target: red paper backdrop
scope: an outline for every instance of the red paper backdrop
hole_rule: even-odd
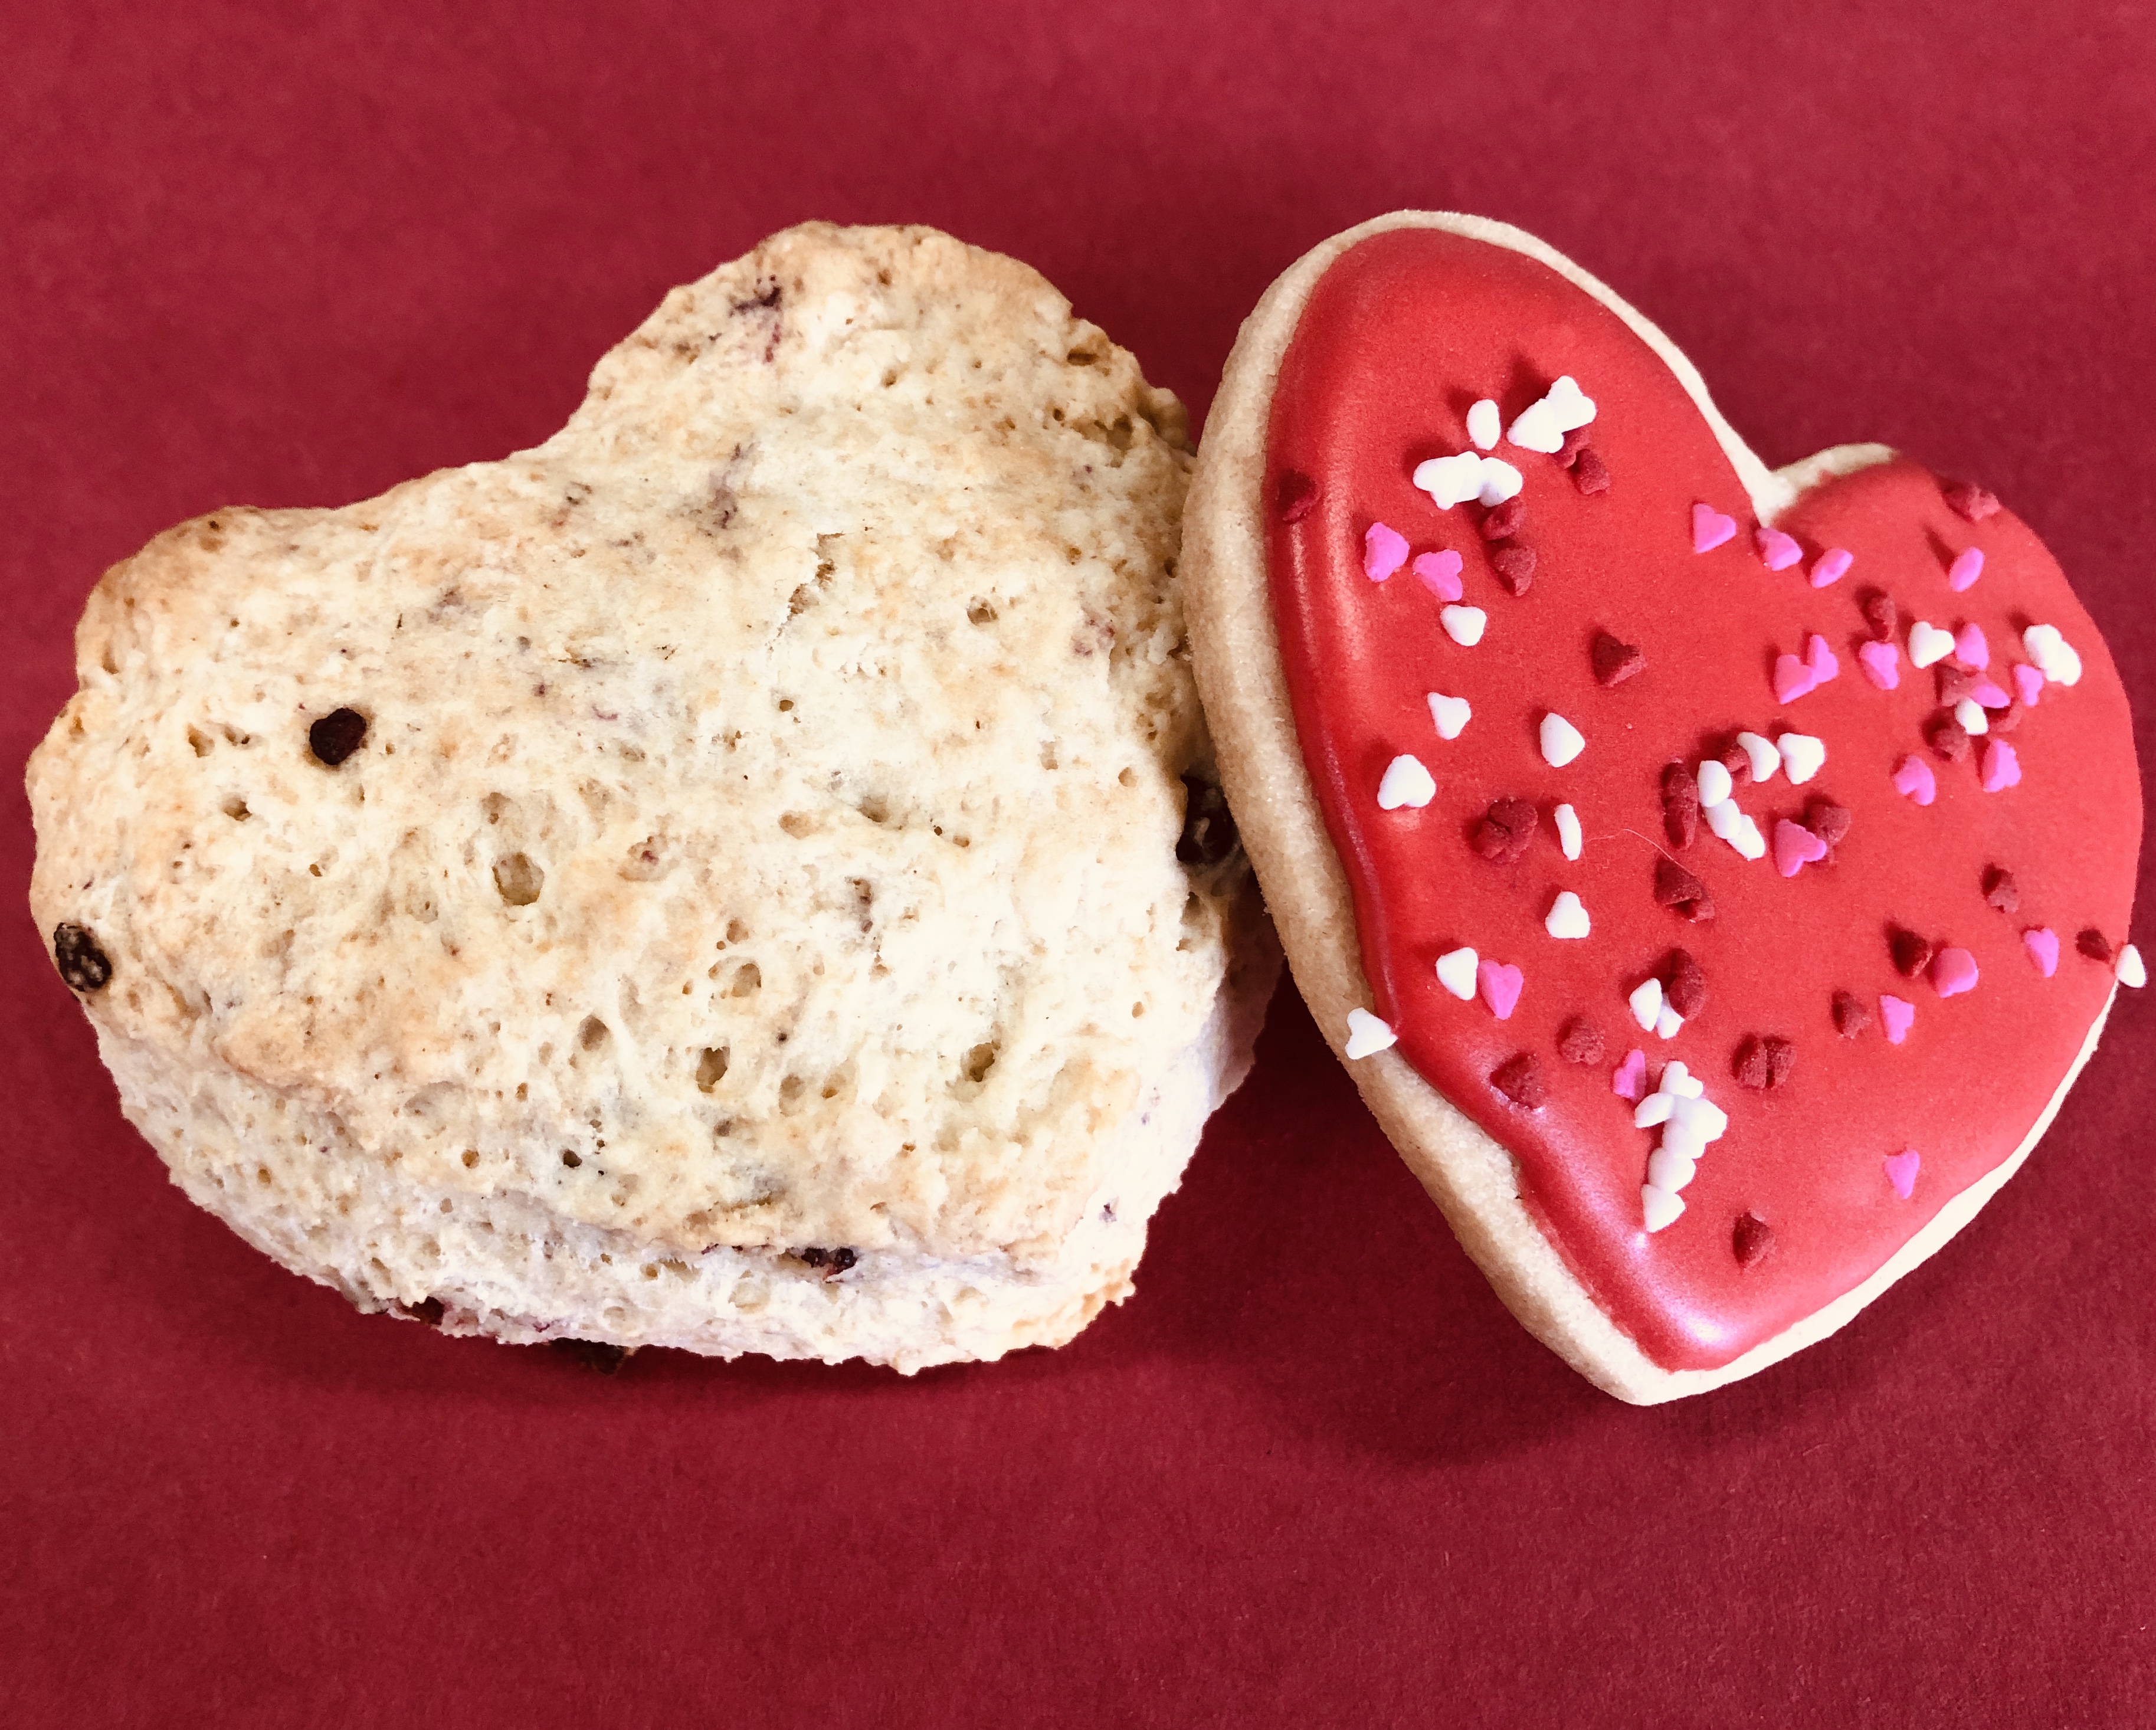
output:
[[[1594,1392],[1510,1322],[1376,1131],[1291,991],[1276,1002],[1258,1066],[1158,1219],[1137,1297],[1065,1351],[921,1375],[644,1354],[609,1380],[563,1359],[365,1319],[259,1257],[183,1200],[131,1131],[21,907],[32,840],[12,767],[0,826],[10,916],[0,917],[8,1122],[0,1270],[0,1716],[26,1725],[1060,1724],[2156,1722],[2156,1337],[2149,1147],[2156,1002],[2123,999],[2105,1045],[2033,1163],[1956,1244],[1828,1345],[1708,1399],[1640,1412]],[[1767,7],[868,8],[465,5],[305,17],[226,8],[14,8],[0,59],[0,469],[8,497],[3,757],[17,767],[72,685],[67,633],[95,574],[172,521],[227,503],[341,504],[416,472],[539,441],[576,403],[592,361],[679,282],[799,218],[926,221],[1029,259],[1200,409],[1241,317],[1273,275],[1324,234],[1400,204],[1484,211],[1547,236],[1661,321],[1770,461],[1872,437],[1995,486],[2049,541],[2102,623],[2156,742],[2148,396],[2156,382],[2156,30],[2144,8],[1824,7],[1801,26]]]

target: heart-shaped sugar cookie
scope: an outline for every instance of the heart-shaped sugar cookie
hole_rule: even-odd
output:
[[[2095,1042],[2117,978],[2140,977],[2126,938],[2142,818],[2127,701],[2101,639],[2036,536],[1982,490],[1949,484],[1879,446],[1850,446],[1771,472],[1734,436],[1668,340],[1571,264],[1515,229],[1413,213],[1380,219],[1322,245],[1277,282],[1244,329],[1209,425],[1184,539],[1194,647],[1229,794],[1306,998],[1336,1044],[1358,1009],[1394,1035],[1352,1070],[1373,1110],[1516,1314],[1600,1386],[1637,1402],[1672,1398],[1748,1373],[1835,1328],[1967,1222],[2025,1155]],[[1422,585],[1370,583],[1362,552],[1380,524],[1408,562],[1457,555],[1460,593],[1447,609]],[[1413,808],[1380,809],[1380,777],[1403,754],[1424,766],[1435,791]],[[1495,506],[1450,473],[1470,456],[1510,464],[1522,484]],[[1507,968],[1502,994],[1460,993],[1463,951]],[[1466,703],[1474,721],[1448,739],[1432,727],[1432,694]],[[1485,402],[1511,431],[1484,457],[1472,431]],[[1445,616],[1468,607],[1483,618],[1465,635]]]

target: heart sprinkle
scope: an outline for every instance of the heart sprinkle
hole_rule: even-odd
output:
[[[1974,737],[1986,734],[1989,729],[1989,721],[1985,711],[1972,694],[1963,696],[1954,704],[1954,720],[1964,732]]]
[[[1566,1062],[1585,1067],[1600,1064],[1605,1055],[1605,1042],[1600,1029],[1584,1015],[1574,1015],[1565,1023],[1560,1031],[1558,1048],[1559,1056]]]
[[[2046,624],[2029,627],[2023,634],[2024,648],[2046,680],[2070,686],[2077,682],[2082,672],[2082,660],[2056,627]]]
[[[1854,555],[1849,550],[1836,547],[1825,550],[1814,563],[1810,572],[1810,583],[1815,588],[1820,588],[1831,585],[1846,573],[1854,562]]]
[[[1792,784],[1802,785],[1813,778],[1826,761],[1826,751],[1823,742],[1815,737],[1786,732],[1778,737],[1775,742],[1781,762]]]
[[[1449,549],[1416,556],[1410,567],[1416,578],[1440,601],[1450,603],[1460,601],[1463,593],[1461,577],[1464,564],[1460,553]]]
[[[2148,977],[2144,963],[2136,945],[2129,942],[2122,947],[2118,956],[2116,976],[2119,982],[2130,988],[2139,989],[2146,985]]]
[[[1971,621],[1964,624],[1954,638],[1954,656],[1965,668],[1980,671],[1988,668],[1989,655],[1987,641],[1980,628]]]
[[[1986,867],[1981,879],[1982,890],[1987,904],[2004,912],[2010,913],[2018,911],[2020,900],[2018,886],[2010,870],[1993,864]]]
[[[1994,711],[2011,707],[2012,698],[1992,680],[1986,679],[1976,681],[1969,693],[1984,709]]]
[[[1891,690],[1897,688],[1899,681],[1899,654],[1891,642],[1873,641],[1864,644],[1857,651],[1857,660],[1867,680],[1881,690]]]
[[[1426,768],[1414,756],[1404,754],[1394,757],[1381,778],[1377,796],[1379,809],[1389,811],[1404,807],[1418,809],[1427,805],[1435,792],[1435,783]]]
[[[1516,418],[1507,434],[1507,441],[1519,448],[1553,455],[1559,452],[1563,445],[1564,429],[1558,425],[1557,415],[1546,401],[1538,401]]]
[[[1397,1034],[1390,1025],[1367,1010],[1358,1008],[1350,1009],[1348,1015],[1348,1034],[1343,1053],[1349,1060],[1355,1060],[1391,1047],[1397,1042]]]
[[[1702,801],[1696,781],[1680,761],[1666,765],[1660,780],[1666,831],[1671,843],[1681,849],[1689,847],[1696,839]]]
[[[1545,927],[1549,936],[1555,939],[1568,940],[1584,939],[1590,935],[1591,927],[1589,914],[1575,892],[1566,891],[1558,894],[1545,920]]]
[[[1748,1036],[1738,1048],[1732,1063],[1732,1072],[1742,1085],[1757,1091],[1781,1086],[1794,1067],[1794,1049],[1790,1041],[1779,1036]]]
[[[1481,608],[1464,605],[1447,605],[1440,612],[1440,623],[1447,635],[1460,646],[1473,647],[1481,640],[1486,623],[1486,613]]]
[[[1965,762],[1971,750],[1970,737],[1951,716],[1939,716],[1927,723],[1923,732],[1927,741],[1934,753],[1943,760],[1952,762]]]
[[[1490,398],[1481,398],[1473,404],[1467,413],[1466,423],[1469,437],[1479,449],[1486,452],[1495,448],[1502,430],[1502,418],[1497,403]]]
[[[1447,741],[1456,739],[1471,718],[1472,711],[1467,700],[1433,692],[1428,695],[1428,703],[1436,730],[1441,739]]]
[[[1930,972],[1931,980],[1939,997],[1945,998],[1972,990],[1979,981],[1979,969],[1974,956],[1964,948],[1951,947],[1941,949],[1933,959]]]
[[[2056,932],[2046,927],[2034,927],[2023,932],[2023,941],[2041,974],[2048,979],[2055,975],[2060,952],[2059,941]]]
[[[1898,621],[1898,611],[1892,598],[1882,592],[1873,590],[1866,593],[1861,602],[1861,609],[1875,640],[1891,641],[1896,634]]]
[[[1671,908],[1694,923],[1712,920],[1716,910],[1711,896],[1702,881],[1669,857],[1660,856],[1656,864],[1653,896],[1657,905]]]
[[[1905,1201],[1912,1195],[1921,1162],[1921,1156],[1913,1149],[1885,1158],[1883,1163],[1887,1177],[1897,1195]]]
[[[1983,571],[1985,557],[1980,549],[1970,547],[1958,553],[1948,567],[1948,578],[1950,588],[1956,592],[1964,591],[1979,581]]]
[[[1903,927],[1895,927],[1889,932],[1889,952],[1896,970],[1906,978],[1914,978],[1928,966],[1934,952],[1933,946],[1918,933]]]
[[[1727,768],[1717,760],[1710,758],[1702,761],[1696,773],[1696,784],[1699,803],[1703,808],[1717,805],[1730,799],[1733,792],[1733,782]]]
[[[1683,1024],[1682,1019],[1673,1009],[1665,1005],[1657,1018],[1654,1029],[1657,1036],[1665,1040],[1674,1038]]]
[[[1847,991],[1837,991],[1832,999],[1832,1015],[1837,1031],[1845,1038],[1854,1039],[1867,1030],[1872,1024],[1873,1017],[1860,998]]]
[[[1943,497],[1950,509],[1969,522],[1980,522],[1997,513],[2000,507],[1999,500],[1989,490],[1969,482],[1945,482],[1942,488]]]
[[[1912,665],[1919,669],[1927,668],[1943,660],[1954,649],[1955,642],[1953,635],[1920,619],[1911,626],[1907,641],[1909,658]]]
[[[1803,824],[1830,848],[1839,844],[1845,837],[1853,824],[1853,815],[1847,809],[1815,794],[1807,803]]]
[[[1767,845],[1754,820],[1739,809],[1732,800],[1726,800],[1705,807],[1703,814],[1712,831],[1748,860],[1755,860],[1765,855]]]
[[[2087,958],[2107,964],[2112,961],[2114,952],[2108,941],[2101,931],[2088,927],[2077,934],[2076,947],[2079,953]]]
[[[1616,685],[1643,670],[1645,664],[1642,651],[1604,631],[1599,631],[1590,644],[1590,667],[1597,684],[1606,688]]]
[[[1643,1031],[1652,1031],[1664,1007],[1663,988],[1660,978],[1650,978],[1631,993],[1627,1000],[1633,1016]]]
[[[1572,469],[1575,486],[1582,495],[1593,496],[1607,492],[1612,482],[1608,468],[1598,453],[1591,448],[1582,448]]]
[[[1644,1220],[1646,1230],[1650,1233],[1659,1231],[1675,1223],[1685,1210],[1685,1204],[1680,1198],[1652,1184],[1645,1184],[1641,1191]]]
[[[1516,496],[1487,511],[1480,526],[1479,532],[1485,542],[1495,542],[1509,539],[1517,534],[1524,525],[1525,512],[1523,501]]]
[[[1748,1269],[1755,1265],[1770,1251],[1774,1240],[1772,1230],[1766,1222],[1748,1211],[1738,1216],[1732,1227],[1732,1252],[1740,1266]]]
[[[1824,637],[1815,634],[1808,638],[1806,648],[1806,663],[1817,684],[1823,684],[1837,677],[1840,670],[1840,664]]]
[[[2002,739],[1988,739],[1984,748],[1980,767],[1980,784],[1986,792],[1997,792],[2019,783],[2021,775],[2017,756],[2012,747]]]
[[[1630,1050],[1613,1072],[1612,1091],[1620,1097],[1635,1101],[1643,1096],[1645,1085],[1645,1061],[1644,1051],[1636,1048]]]
[[[2012,670],[2012,678],[2017,693],[2025,706],[2034,706],[2038,701],[2046,681],[2043,674],[2036,668],[2025,664],[2016,664]]]
[[[1496,1019],[1509,1019],[1520,995],[1524,980],[1521,968],[1483,959],[1477,966],[1476,977],[1480,994]]]
[[[1427,493],[1439,507],[1445,510],[1479,496],[1483,488],[1482,465],[1485,459],[1471,449],[1447,457],[1427,459],[1416,466],[1412,477],[1414,485]]]
[[[1491,1084],[1499,1092],[1524,1109],[1538,1110],[1547,1102],[1548,1092],[1538,1062],[1530,1053],[1518,1053],[1500,1065],[1491,1075]]]
[[[1719,547],[1733,538],[1737,526],[1733,518],[1704,503],[1696,503],[1692,508],[1692,542],[1695,553],[1703,553]]]
[[[1892,783],[1897,791],[1912,798],[1920,806],[1930,806],[1936,798],[1936,780],[1931,767],[1915,756],[1905,756],[1893,773]]]
[[[1704,971],[1689,951],[1681,947],[1672,949],[1666,957],[1659,976],[1663,988],[1664,1001],[1679,1014],[1688,1019],[1697,1015],[1706,1004],[1707,989]]]
[[[1445,990],[1460,1001],[1471,1001],[1476,994],[1479,957],[1476,950],[1471,947],[1461,947],[1440,956],[1435,963],[1436,977]]]
[[[1500,586],[1514,597],[1524,596],[1531,588],[1537,557],[1532,548],[1513,544],[1499,546],[1490,556],[1490,563]]]
[[[1281,471],[1276,485],[1276,510],[1281,521],[1291,524],[1301,521],[1314,509],[1319,496],[1316,483],[1306,475],[1291,469]]]
[[[1501,865],[1513,865],[1526,853],[1538,825],[1538,813],[1532,801],[1507,798],[1494,802],[1471,835],[1471,844],[1477,855]]]
[[[1373,583],[1384,582],[1401,567],[1407,557],[1409,545],[1403,536],[1383,522],[1373,523],[1366,532],[1363,565],[1364,574]]]
[[[1774,846],[1777,868],[1784,877],[1794,877],[1804,865],[1825,858],[1827,844],[1808,829],[1783,819],[1775,824]]]
[[[1576,759],[1584,749],[1586,742],[1579,732],[1560,715],[1550,712],[1544,715],[1539,727],[1540,753],[1552,767],[1563,767]]]
[[[1904,1041],[1913,1023],[1916,1010],[1913,1004],[1896,996],[1881,994],[1879,999],[1881,1019],[1888,1043],[1897,1045]]]
[[[1769,528],[1761,528],[1755,531],[1755,542],[1763,561],[1768,570],[1779,572],[1801,562],[1802,547],[1794,539],[1781,531]]]
[[[1480,484],[1476,497],[1485,506],[1497,507],[1517,496],[1523,487],[1523,477],[1518,469],[1501,459],[1486,456],[1480,459]]]
[[[1772,686],[1777,703],[1788,704],[1813,690],[1818,683],[1817,676],[1805,662],[1793,654],[1782,654],[1775,660],[1772,679]]]
[[[1578,860],[1583,850],[1583,834],[1580,822],[1574,808],[1570,803],[1560,803],[1554,809],[1553,818],[1563,856],[1568,860]]]

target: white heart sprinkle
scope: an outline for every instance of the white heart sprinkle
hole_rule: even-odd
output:
[[[1908,652],[1912,665],[1919,669],[1927,668],[1943,660],[1954,650],[1954,639],[1950,633],[1931,625],[1928,622],[1919,620],[1912,626],[1908,638]]]
[[[2136,946],[2129,942],[2123,946],[2118,954],[2116,967],[2116,976],[2121,983],[2129,988],[2138,989],[2145,986],[2148,976],[2143,961]]]
[[[1754,732],[1744,732],[1737,735],[1737,742],[1744,751],[1749,762],[1754,782],[1763,783],[1773,778],[1779,764],[1779,754],[1773,742]]]
[[[1565,891],[1557,896],[1545,920],[1546,930],[1553,939],[1584,939],[1591,933],[1589,916],[1576,892]]]
[[[1733,782],[1729,772],[1719,761],[1711,758],[1701,762],[1697,772],[1697,779],[1701,803],[1703,808],[1710,808],[1731,798],[1733,790]]]
[[[1659,1090],[1680,1098],[1689,1099],[1697,1098],[1703,1095],[1703,1085],[1697,1077],[1691,1076],[1681,1061],[1673,1060],[1666,1065],[1658,1086]]]
[[[1649,1183],[1642,1187],[1643,1216],[1646,1230],[1652,1234],[1673,1224],[1685,1210],[1685,1204],[1679,1197]]]
[[[1748,814],[1740,814],[1734,834],[1729,837],[1730,843],[1745,860],[1756,861],[1767,853],[1767,844],[1754,819]]]
[[[1499,458],[1486,456],[1481,459],[1481,486],[1477,495],[1480,503],[1486,506],[1495,506],[1517,495],[1523,486],[1523,479],[1518,469]]]
[[[1705,1140],[1673,1111],[1671,1120],[1664,1126],[1661,1145],[1661,1148],[1681,1157],[1688,1163],[1695,1161],[1705,1152]],[[1673,1189],[1681,1185],[1665,1185]]]
[[[1659,1014],[1653,1029],[1660,1039],[1666,1040],[1674,1038],[1683,1024],[1683,1019],[1675,1010],[1665,1004]]]
[[[1727,1127],[1727,1117],[1720,1108],[1701,1096],[1682,1099],[1672,1113],[1672,1117],[1685,1123],[1691,1131],[1697,1134],[1703,1143],[1710,1143],[1720,1138]]]
[[[2049,681],[2071,685],[2077,682],[2082,670],[2081,658],[2055,626],[2041,624],[2030,627],[2023,633],[2024,648]]]
[[[1543,399],[1549,403],[1562,430],[1568,432],[1592,423],[1596,417],[1596,405],[1594,400],[1585,396],[1573,378],[1567,375],[1558,377]]]
[[[1502,419],[1498,405],[1491,399],[1485,398],[1477,401],[1467,412],[1466,429],[1471,440],[1479,449],[1487,451],[1495,447],[1502,431]]]
[[[1650,978],[1630,993],[1627,999],[1632,1014],[1643,1030],[1652,1030],[1663,1008],[1662,988],[1659,979]]]
[[[1472,1001],[1476,993],[1479,957],[1473,947],[1463,947],[1449,952],[1438,958],[1435,964],[1436,975],[1441,985],[1455,997],[1463,1001]]]
[[[1826,751],[1823,742],[1815,737],[1786,732],[1778,737],[1776,743],[1782,762],[1792,784],[1803,785],[1816,774],[1826,759]]]
[[[1671,1096],[1658,1091],[1642,1099],[1635,1107],[1634,1117],[1635,1127],[1641,1128],[1652,1127],[1666,1122],[1671,1116],[1675,1101]]]
[[[1556,807],[1553,815],[1563,856],[1569,861],[1580,859],[1583,848],[1583,834],[1579,819],[1570,803],[1561,803]]]
[[[1440,508],[1449,508],[1478,496],[1482,485],[1481,466],[1483,459],[1478,453],[1470,450],[1444,458],[1430,459],[1419,465],[1413,474],[1413,485],[1426,492]]]
[[[1471,717],[1472,711],[1467,700],[1433,692],[1428,695],[1428,701],[1435,725],[1440,738],[1448,741],[1457,738]]]
[[[1540,724],[1540,747],[1546,762],[1554,767],[1563,767],[1578,757],[1584,750],[1586,742],[1578,730],[1561,716],[1552,712],[1545,714]]]
[[[1718,838],[1734,844],[1733,838],[1744,815],[1732,799],[1726,798],[1721,802],[1702,804],[1702,814],[1711,831]]]
[[[1482,639],[1486,622],[1486,614],[1484,610],[1475,607],[1454,604],[1443,608],[1440,612],[1440,623],[1447,635],[1461,646],[1474,646]]]
[[[1344,1049],[1346,1057],[1352,1061],[1389,1048],[1396,1043],[1397,1034],[1390,1025],[1367,1010],[1358,1008],[1349,1010],[1348,1017],[1348,1035]]]
[[[1964,696],[1956,703],[1953,712],[1956,721],[1965,732],[1973,736],[1985,734],[1989,729],[1989,721],[1985,711],[1973,696]]]
[[[1412,754],[1396,757],[1384,772],[1377,793],[1379,809],[1389,811],[1404,806],[1415,809],[1425,807],[1435,793],[1435,783],[1426,767]]]
[[[1555,454],[1563,447],[1564,430],[1556,408],[1546,398],[1531,406],[1515,419],[1507,434],[1509,442],[1518,447],[1545,454]]]
[[[1666,1137],[1662,1146],[1649,1158],[1647,1171],[1650,1185],[1673,1194],[1683,1188],[1697,1174],[1696,1162],[1679,1150],[1671,1148]]]

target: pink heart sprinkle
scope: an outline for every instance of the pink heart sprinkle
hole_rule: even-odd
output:
[[[1496,1019],[1508,1019],[1521,993],[1523,980],[1522,971],[1516,966],[1501,964],[1486,960],[1478,964],[1476,973],[1480,993]]]
[[[1803,865],[1825,858],[1827,850],[1826,843],[1810,830],[1786,819],[1778,821],[1774,830],[1774,850],[1778,869],[1785,878],[1796,876]]]
[[[1988,710],[2000,710],[2010,706],[2012,699],[1997,684],[1987,679],[1979,681],[1971,689],[1969,695],[1983,707]]]
[[[1857,651],[1857,659],[1866,678],[1878,689],[1888,691],[1898,686],[1898,651],[1892,643],[1872,641],[1862,644]]]
[[[1703,503],[1695,503],[1692,512],[1692,536],[1695,553],[1703,553],[1723,544],[1733,537],[1737,526],[1734,519]]]
[[[1811,587],[1820,588],[1830,585],[1847,572],[1853,562],[1853,554],[1846,549],[1831,548],[1823,552],[1815,562],[1809,575]]]
[[[1974,957],[1965,949],[1950,946],[1938,951],[1931,965],[1930,978],[1938,995],[1943,998],[1973,989],[1979,981],[1979,970]]]
[[[1802,548],[1794,538],[1778,530],[1762,528],[1755,531],[1755,539],[1761,557],[1768,570],[1780,571],[1799,562],[1802,557]]]
[[[1823,684],[1838,676],[1840,665],[1824,637],[1815,634],[1809,638],[1806,648],[1806,664],[1816,684]]]
[[[1897,791],[1912,798],[1918,806],[1928,806],[1935,801],[1936,781],[1931,766],[1915,756],[1906,756],[1893,773],[1892,783]]]
[[[1964,624],[1955,636],[1954,656],[1965,667],[1977,670],[1986,669],[1989,664],[1989,650],[1985,638],[1979,627],[1972,622]]]
[[[1984,556],[1979,548],[1968,547],[1957,555],[1949,567],[1948,578],[1951,588],[1957,592],[1967,590],[1979,578],[1984,567]]]
[[[1922,1158],[1917,1151],[1911,1149],[1895,1155],[1885,1157],[1883,1163],[1887,1178],[1899,1197],[1906,1200],[1912,1195]]]
[[[2046,927],[2035,927],[2024,932],[2023,940],[2041,973],[2047,978],[2055,975],[2059,954],[2059,941],[2056,933]]]
[[[1786,704],[1815,689],[1818,682],[1817,676],[1805,663],[1794,655],[1784,653],[1775,662],[1772,682],[1777,702]]]
[[[2011,745],[2002,740],[1987,738],[1981,757],[1980,784],[1986,792],[1996,792],[2019,783],[2021,775],[2017,756]]]
[[[2025,664],[2016,664],[2012,670],[2012,677],[2016,690],[2025,706],[2034,706],[2038,701],[2046,681],[2043,674],[2034,666]]]
[[[1645,1096],[1646,1065],[1644,1051],[1635,1049],[1628,1053],[1614,1073],[1611,1083],[1613,1092],[1619,1096],[1635,1102]]]
[[[1888,1043],[1897,1045],[1903,1041],[1913,1024],[1915,1012],[1914,1004],[1897,997],[1882,993],[1879,999],[1881,1024]]]
[[[1406,561],[1409,546],[1404,537],[1382,522],[1376,522],[1366,531],[1363,568],[1365,575],[1373,582],[1382,583],[1399,570]]]
[[[1417,556],[1412,562],[1412,572],[1439,600],[1454,603],[1462,599],[1462,556],[1456,551],[1447,549]]]

